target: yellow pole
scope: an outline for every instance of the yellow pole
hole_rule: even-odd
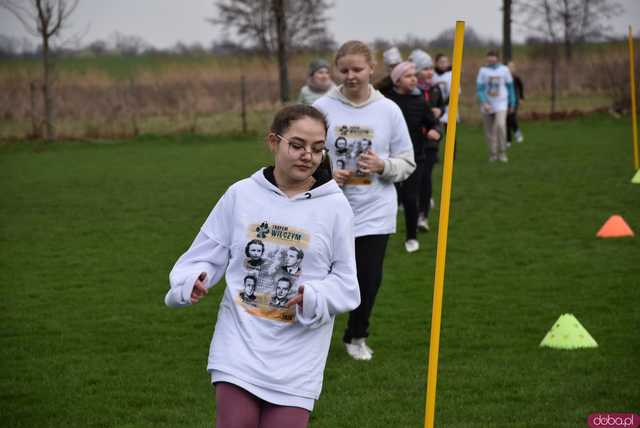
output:
[[[632,34],[632,27],[629,25],[628,34],[629,57],[630,71],[630,86],[631,104],[632,110],[631,114],[633,139],[632,143],[633,145],[634,165],[636,170],[640,169],[640,165],[638,143],[637,115],[636,102],[635,70],[634,69],[635,62],[634,45]]]
[[[453,162],[456,128],[461,69],[464,35],[464,21],[456,21],[455,38],[453,55],[452,78],[448,111],[449,122],[447,127],[440,208],[435,276],[429,354],[425,419],[425,428],[434,428],[435,407],[438,361],[444,280],[450,203],[453,169]]]

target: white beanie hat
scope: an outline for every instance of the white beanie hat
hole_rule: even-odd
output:
[[[402,61],[402,57],[400,52],[398,48],[396,47],[391,47],[391,48],[383,52],[383,59],[384,63],[386,66],[390,66],[398,64]]]
[[[433,63],[432,59],[429,54],[424,51],[419,49],[414,49],[409,56],[409,60],[413,62],[416,66],[416,71],[418,72],[424,69],[429,68],[433,68]]]

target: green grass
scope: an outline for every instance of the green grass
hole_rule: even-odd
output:
[[[13,143],[0,145],[0,272],[2,276],[0,347],[0,413],[5,427],[210,427],[216,411],[204,364],[223,286],[217,286],[204,302],[187,310],[170,310],[163,305],[170,270],[226,187],[270,160],[259,139],[214,139],[192,135],[167,138],[143,137],[129,142],[63,143]],[[629,184],[632,173],[628,120],[593,117],[566,122],[524,122],[525,142],[510,149],[510,164],[488,164],[480,128],[461,125],[455,168],[444,300],[437,402],[437,427],[580,427],[591,412],[639,412],[639,392],[640,256],[638,238],[599,240],[594,234],[611,213],[621,214],[638,235],[640,231],[640,186]],[[325,376],[324,391],[312,416],[311,427],[422,427],[436,240],[436,233],[420,235],[422,250],[409,256],[403,252],[402,218],[399,232],[390,240],[383,284],[372,321],[371,345],[376,351],[372,362],[356,362],[347,357],[340,343],[346,316],[338,318]],[[560,314],[572,312],[599,343],[599,348],[567,352],[538,348],[539,342]],[[436,167],[438,199],[441,168]]]

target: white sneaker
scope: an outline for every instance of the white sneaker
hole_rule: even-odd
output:
[[[365,338],[361,338],[357,339],[352,339],[352,344],[362,347],[365,351],[372,355],[373,355],[374,352],[368,345]]]
[[[429,222],[428,224],[428,219],[426,218],[421,214],[419,217],[417,225],[420,230],[429,231],[430,231]]]
[[[508,162],[508,158],[506,154],[505,153],[501,153],[498,157],[499,161],[504,162],[502,163],[506,163]]]
[[[351,343],[345,343],[345,347],[347,352],[353,359],[367,361],[372,359],[372,355],[365,346],[364,339],[352,339]]]
[[[519,130],[517,130],[514,134],[515,138],[517,143],[521,143],[525,140],[524,139],[522,132]]]
[[[415,239],[410,239],[405,242],[405,248],[408,253],[412,253],[418,251],[420,247],[420,246],[419,242]]]
[[[493,155],[492,154],[489,158],[489,162],[491,163],[496,161],[498,158],[497,156]]]

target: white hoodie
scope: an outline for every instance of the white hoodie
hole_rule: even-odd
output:
[[[416,169],[413,147],[405,120],[399,107],[370,85],[370,96],[363,104],[354,104],[340,92],[341,86],[331,89],[328,94],[314,102],[313,106],[319,109],[326,115],[329,125],[327,136],[327,143],[334,169],[345,169],[355,171],[343,190],[355,214],[355,237],[394,233],[396,229],[397,197],[393,183],[406,179]],[[384,169],[381,174],[364,175],[357,170],[357,159],[370,147],[384,162]]]
[[[350,206],[333,179],[291,199],[265,178],[264,170],[259,170],[250,177],[233,184],[216,204],[191,246],[178,260],[170,274],[170,289],[164,301],[170,307],[188,306],[194,283],[200,272],[207,272],[207,287],[212,287],[226,273],[226,288],[220,305],[207,366],[209,372],[222,373],[259,388],[316,400],[321,392],[323,374],[330,343],[335,315],[358,307],[360,300],[354,255],[353,216]],[[298,305],[288,308],[283,304],[295,295],[300,285],[304,285],[303,311]],[[246,277],[255,288],[244,286]]]

